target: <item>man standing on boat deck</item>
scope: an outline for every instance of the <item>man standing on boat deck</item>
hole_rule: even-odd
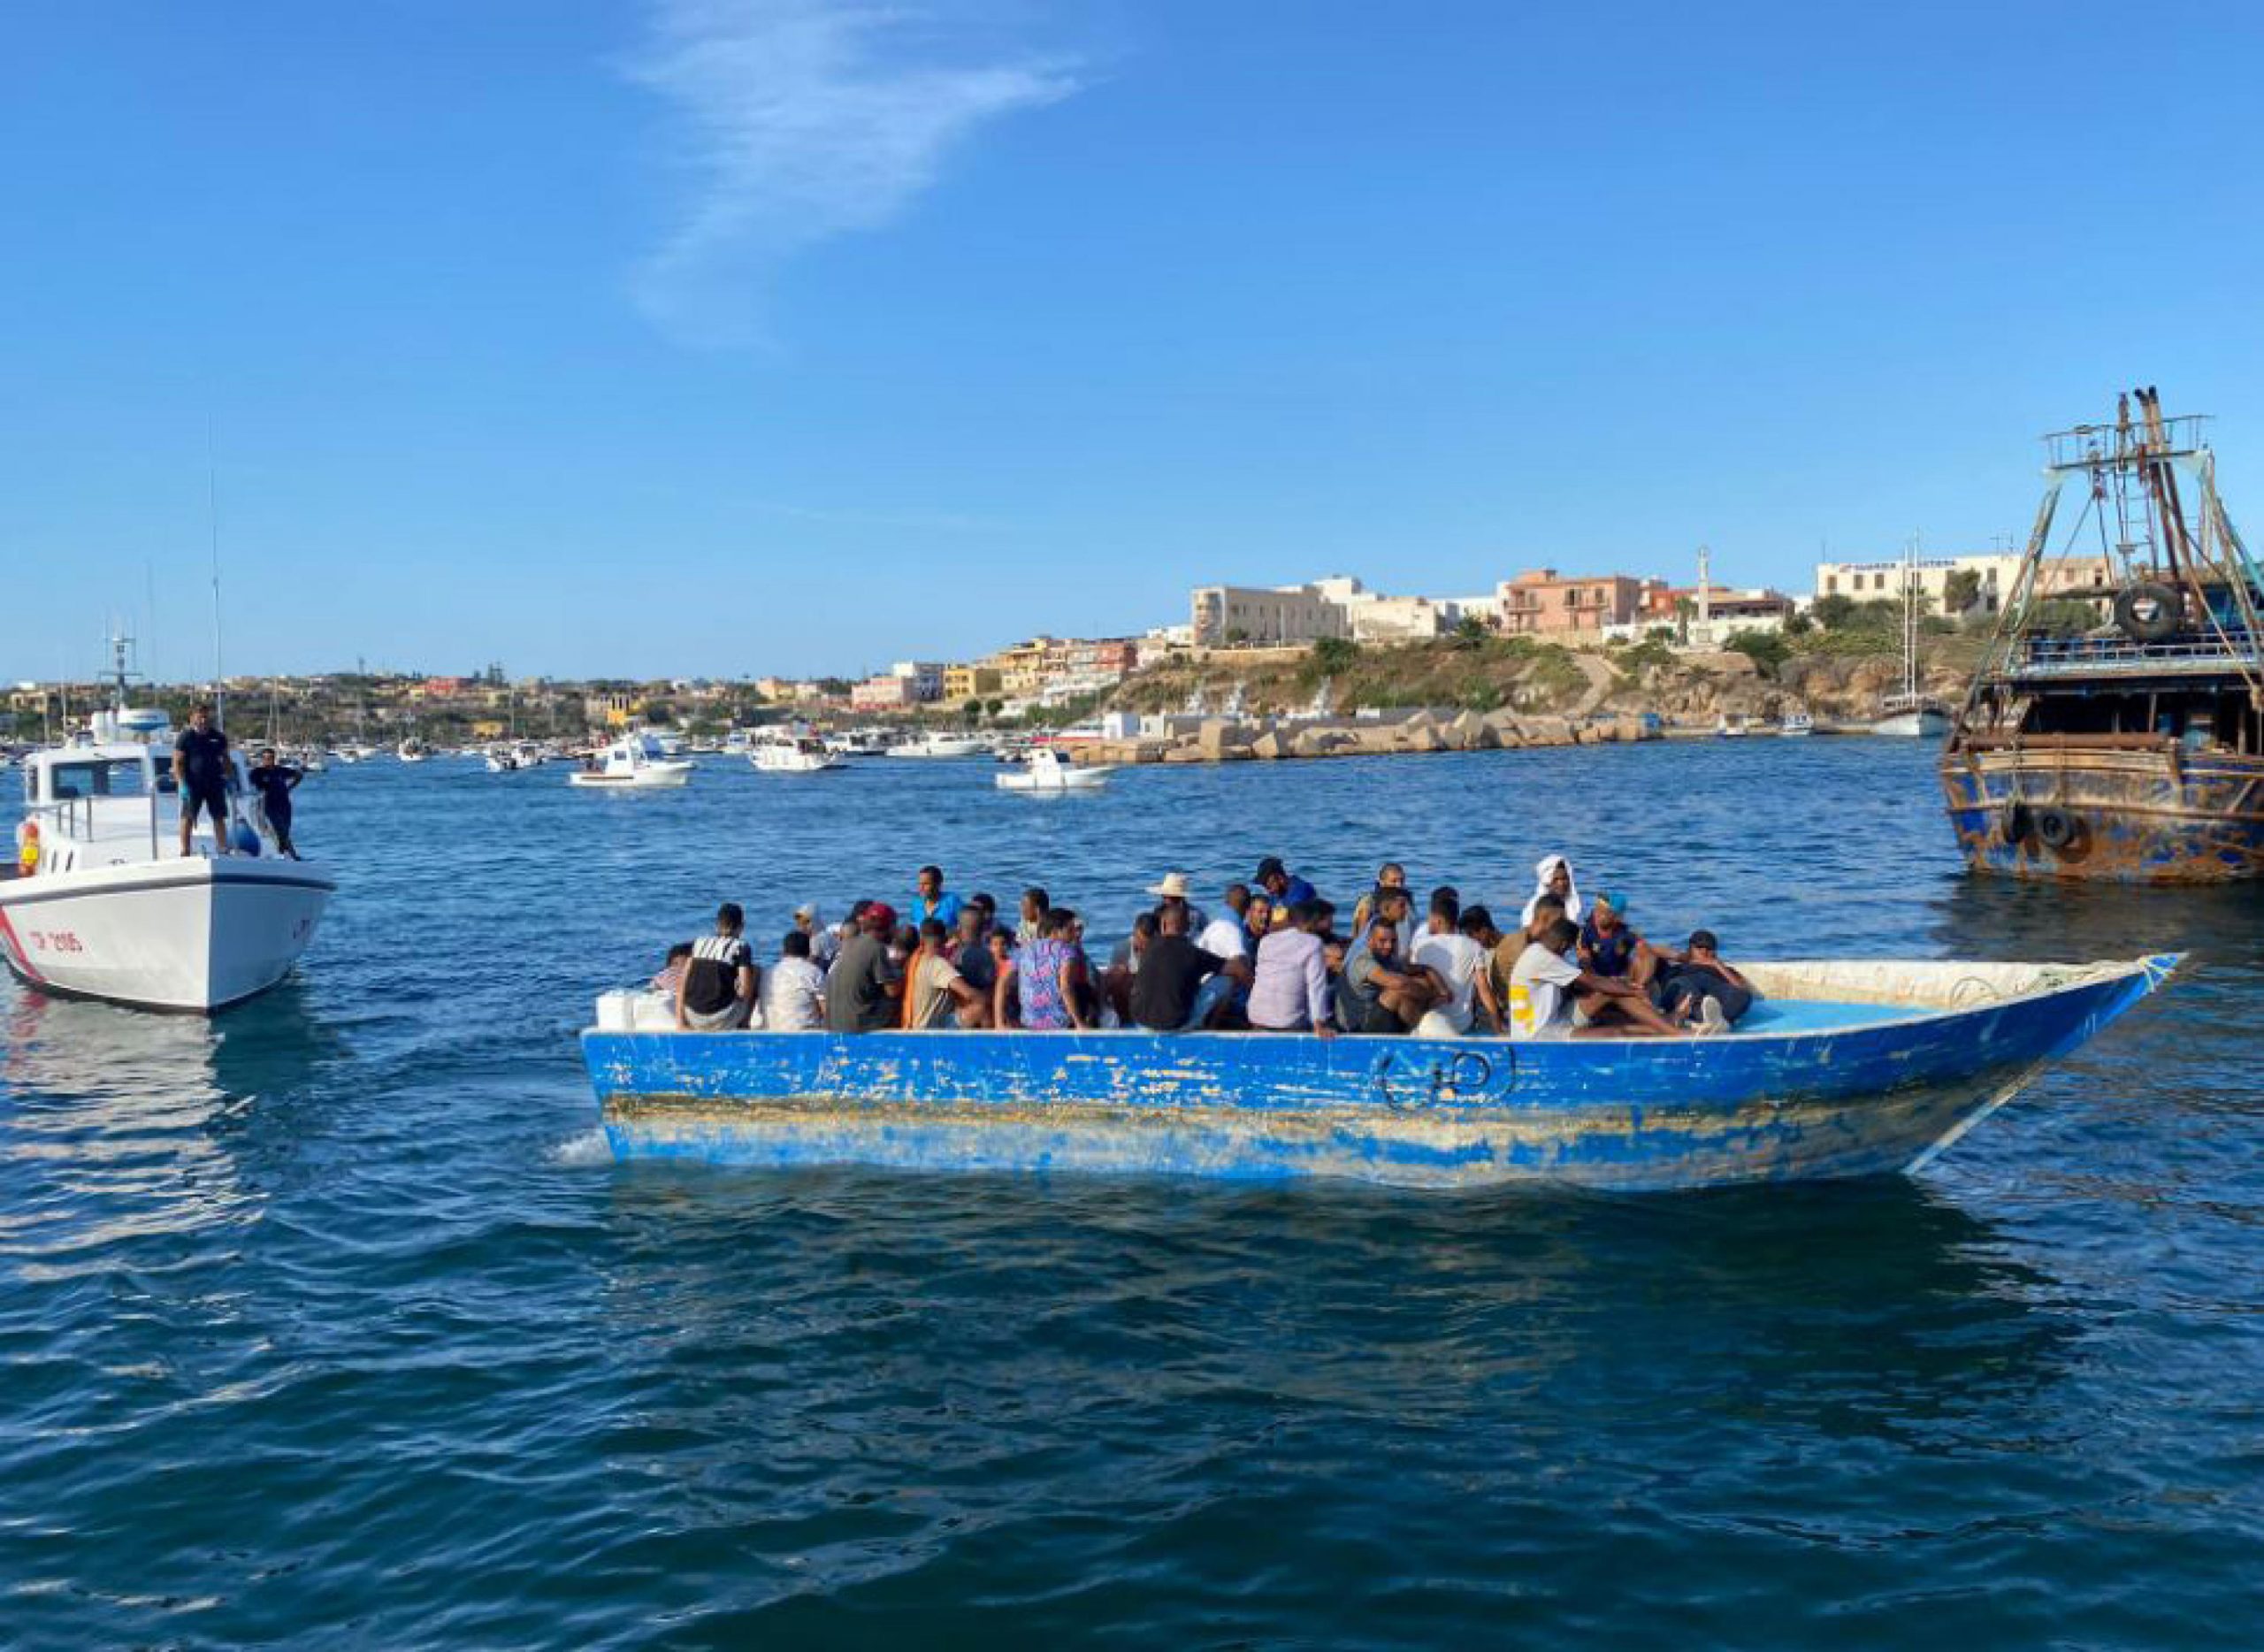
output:
[[[917,890],[908,915],[910,924],[916,929],[919,925],[930,919],[941,923],[947,936],[955,929],[959,913],[962,904],[957,896],[945,891],[943,869],[934,864],[921,868],[917,876]]]
[[[278,842],[279,853],[294,860],[302,859],[295,849],[292,834],[294,810],[292,794],[305,777],[305,769],[281,763],[273,746],[262,750],[259,762],[247,776],[248,783],[261,795],[261,806]]]
[[[228,841],[229,816],[226,792],[229,746],[226,736],[213,725],[211,706],[201,702],[192,710],[189,726],[177,738],[172,769],[180,797],[180,847],[182,857],[190,856],[194,828],[201,808],[210,821],[217,854],[224,856],[233,853]]]
[[[838,1033],[884,1031],[898,1025],[904,984],[902,973],[890,961],[889,944],[897,924],[896,913],[883,902],[868,902],[859,915],[857,933],[843,945],[825,983],[826,1022],[830,1030]]]

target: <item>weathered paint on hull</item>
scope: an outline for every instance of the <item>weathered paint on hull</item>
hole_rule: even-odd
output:
[[[2164,959],[2035,998],[1831,1032],[1684,1041],[1455,1042],[1136,1033],[873,1035],[585,1032],[584,1051],[616,1155],[782,1166],[850,1162],[914,1168],[1068,1170],[1275,1179],[1334,1176],[1431,1189],[1540,1180],[1632,1190],[1885,1174],[1916,1167],[2015,1093],[2045,1062],[2084,1041],[2154,986],[2174,961]]]
[[[2141,883],[2212,883],[2264,876],[2264,758],[2220,754],[2179,760],[2154,752],[1953,752],[1943,757],[1940,776],[1951,822],[1970,864],[1977,869],[2026,877]],[[2039,841],[2032,816],[2043,808],[2059,808],[2082,823],[2078,840],[2057,851]],[[2025,804],[2032,818],[2019,841],[2008,841],[2004,823],[2015,803]]]

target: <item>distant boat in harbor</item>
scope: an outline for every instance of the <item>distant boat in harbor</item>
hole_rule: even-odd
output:
[[[1031,749],[1016,767],[994,776],[995,784],[999,789],[1027,793],[1097,791],[1104,787],[1109,776],[1114,772],[1114,765],[1076,766],[1064,762],[1052,747],[1041,746]]]
[[[1881,699],[1881,715],[1871,723],[1871,733],[1885,738],[1939,738],[1947,732],[1952,722],[1948,711],[1936,700],[1921,691],[1918,682],[1917,655],[1918,611],[1922,586],[1917,575],[1917,540],[1914,538],[1906,543],[1902,587],[1902,687]]]
[[[683,788],[689,784],[695,764],[690,759],[669,759],[663,756],[657,742],[646,736],[631,734],[615,740],[588,759],[569,776],[570,784],[581,788],[624,791]]]
[[[759,772],[784,774],[813,774],[838,771],[846,768],[845,760],[830,751],[816,738],[780,734],[753,742],[749,756],[750,764]]]
[[[929,733],[889,749],[887,754],[892,757],[946,760],[968,758],[981,754],[988,749],[987,742],[975,737]]]

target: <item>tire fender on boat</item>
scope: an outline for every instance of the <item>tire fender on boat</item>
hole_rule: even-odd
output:
[[[2183,619],[2183,599],[2176,590],[2162,582],[2141,580],[2126,586],[2113,599],[2113,617],[2115,623],[2130,639],[2143,643],[2165,641],[2179,629]]]
[[[2000,820],[2000,832],[2002,839],[2008,845],[2016,845],[2030,835],[2034,824],[2027,804],[2015,801],[2008,805],[2001,813]]]
[[[2054,807],[2048,807],[2036,812],[2035,825],[2038,838],[2046,847],[2055,852],[2063,852],[2075,846],[2083,836],[2083,826],[2080,817],[2068,811]]]

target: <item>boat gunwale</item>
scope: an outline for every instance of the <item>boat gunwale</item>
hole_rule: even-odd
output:
[[[2162,952],[2117,962],[2064,965],[2007,960],[2013,967],[2084,971],[2081,978],[1963,1006],[1912,1006],[1910,1014],[1817,1028],[1741,1032],[1735,1029],[1687,1039],[1642,1036],[1582,1038],[1563,1036],[1523,1040],[1496,1034],[1425,1039],[1410,1033],[1396,1035],[1338,1033],[1325,1040],[1308,1030],[1292,1035],[1302,1041],[1390,1049],[1568,1045],[1606,1050],[1671,1049],[1838,1037],[1941,1022],[2060,997],[2069,993],[2117,983],[2143,982],[2142,997],[2159,989],[2184,962],[2185,952]],[[583,1029],[579,1036],[715,1039],[832,1037],[852,1039],[899,1035],[926,1038],[936,1033],[1078,1041],[1128,1036],[1173,1042],[1277,1040],[1285,1035],[1274,1031],[1202,1029],[1171,1033],[1146,1028],[877,1029],[868,1032],[835,1034],[829,1029],[607,1028],[593,1025]],[[1755,967],[1789,968],[1800,964],[1940,961],[1931,960],[1764,960]],[[1836,1000],[1786,998],[1781,1002],[1832,1002]]]

